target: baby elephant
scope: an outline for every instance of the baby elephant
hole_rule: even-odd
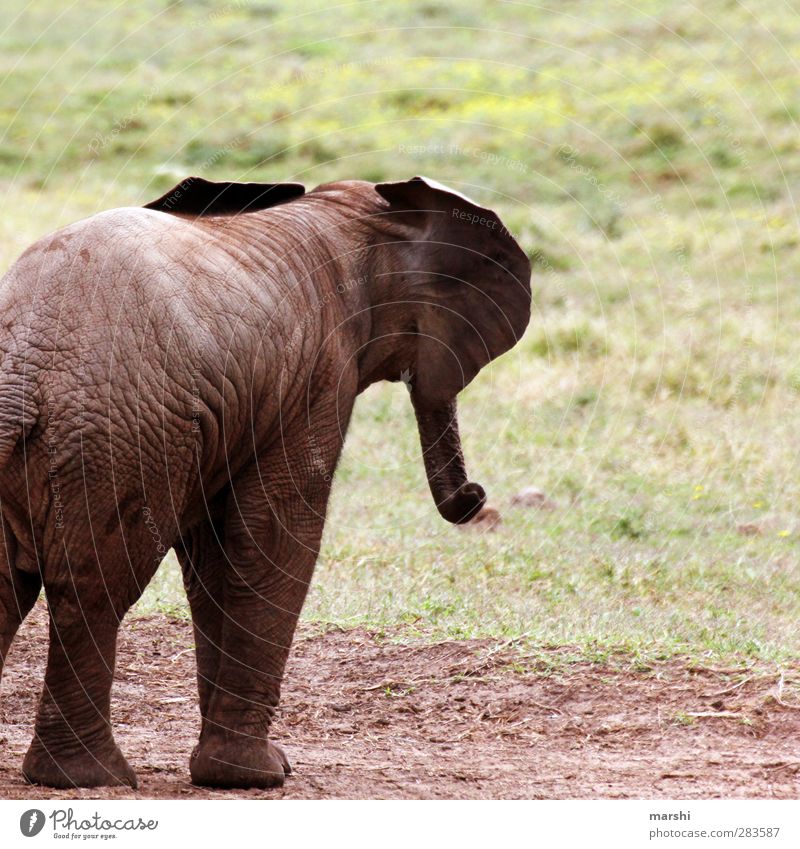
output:
[[[33,740],[23,762],[28,781],[58,787],[137,784],[135,774],[115,743],[110,722],[110,696],[119,623],[150,581],[169,546],[178,552],[193,619],[202,728],[190,765],[193,782],[223,788],[280,786],[290,769],[285,754],[269,737],[285,664],[320,545],[331,482],[356,396],[376,380],[406,381],[415,410],[428,482],[439,513],[451,523],[468,522],[484,506],[484,490],[466,477],[456,417],[456,395],[487,363],[517,343],[530,320],[530,262],[496,214],[432,180],[417,177],[400,183],[335,182],[306,193],[300,184],[214,183],[191,177],[145,207],[110,210],[51,234],[25,251],[0,284],[0,508],[3,542],[0,558],[0,672],[15,633],[44,585],[50,620],[49,657]]]

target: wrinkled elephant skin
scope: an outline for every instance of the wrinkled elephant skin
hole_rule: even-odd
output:
[[[220,787],[280,786],[290,769],[285,753],[268,737],[288,653],[319,549],[330,489],[355,397],[376,380],[406,381],[417,418],[425,468],[436,507],[448,522],[468,522],[485,504],[484,490],[467,479],[457,426],[456,396],[484,365],[513,346],[527,327],[530,311],[530,263],[495,213],[424,177],[377,185],[356,181],[327,184],[307,193],[299,184],[214,183],[191,177],[145,208],[115,208],[37,241],[14,265],[0,284],[0,515],[4,540],[0,568],[0,672],[15,632],[44,586],[50,618],[50,648],[34,737],[22,767],[28,781],[59,787],[137,784],[134,773],[115,743],[109,718],[117,629],[171,546],[177,550],[194,621],[202,728],[190,765],[193,782]]]

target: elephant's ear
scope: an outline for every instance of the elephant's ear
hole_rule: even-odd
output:
[[[177,214],[198,216],[213,215],[232,215],[264,209],[297,198],[305,193],[304,185],[297,183],[258,183],[212,182],[199,177],[188,177],[157,199],[145,205],[145,208]]]
[[[435,405],[450,400],[471,381],[483,366],[515,345],[527,327],[531,308],[530,262],[510,231],[505,227],[497,214],[458,192],[428,178],[416,177],[406,182],[376,184],[376,192],[390,204],[383,212],[390,241],[392,273],[405,278],[404,296],[410,300],[409,312],[417,316],[415,330],[419,336],[416,358],[416,372],[412,377],[412,390],[418,403]]]

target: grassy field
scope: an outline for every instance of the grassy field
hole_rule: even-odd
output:
[[[691,657],[707,664],[737,659],[780,664],[800,653],[800,440],[795,423],[800,391],[800,233],[798,223],[800,11],[796,5],[708,0],[704,4],[575,2],[543,5],[509,2],[264,2],[29,3],[7,0],[0,44],[0,269],[45,231],[107,207],[144,203],[190,173],[221,179],[300,180],[311,186],[334,178],[398,179],[424,172],[498,209],[534,261],[534,316],[523,344],[482,373],[462,397],[462,430],[471,477],[485,485],[505,521],[496,533],[482,535],[446,526],[435,512],[425,483],[412,413],[403,386],[375,386],[360,399],[337,480],[319,568],[304,616],[310,621],[381,628],[394,635],[523,637],[533,646],[573,646],[575,656]],[[179,576],[170,559],[138,608],[186,611]],[[559,505],[550,513],[511,506],[513,493],[533,484]]]

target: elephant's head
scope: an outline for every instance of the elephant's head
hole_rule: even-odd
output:
[[[359,357],[361,388],[379,379],[407,381],[417,419],[427,476],[439,513],[450,522],[465,523],[477,514],[486,500],[482,487],[467,480],[458,431],[456,397],[482,367],[511,348],[521,337],[530,319],[530,263],[521,248],[494,212],[431,180],[416,177],[409,181],[377,184],[375,190],[382,200],[377,214],[370,216],[372,232],[369,275],[372,330],[370,341]]]

